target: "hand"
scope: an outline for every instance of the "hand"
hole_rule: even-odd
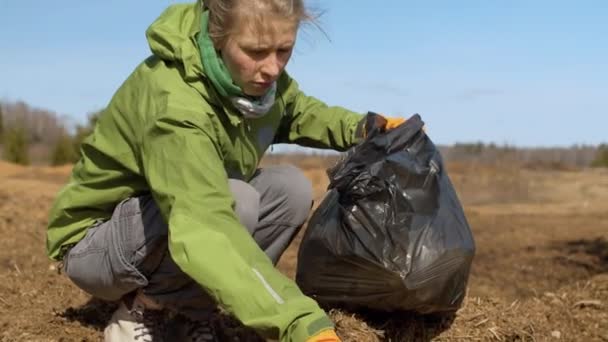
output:
[[[386,125],[385,123],[384,127],[385,130],[389,130],[393,129],[397,127],[406,121],[407,121],[407,119],[398,117],[382,117],[386,120]],[[423,126],[422,130],[426,132],[426,126]]]
[[[334,329],[330,329],[332,330],[325,330],[321,332],[316,335],[309,338],[306,342],[341,342],[340,338],[337,335]]]
[[[390,117],[384,117],[386,121],[386,123],[384,126],[385,130],[388,130],[393,129],[397,127],[406,121],[406,119],[397,117],[396,118]]]
[[[373,130],[379,130],[380,132],[384,132],[396,128],[408,120],[400,117],[387,117],[382,114],[372,112],[368,112],[368,113],[361,121],[358,129],[360,133],[358,133],[360,137],[365,139],[370,135]],[[425,127],[422,129],[426,131]]]
[[[367,138],[373,130],[378,130],[381,132],[394,128],[398,126],[406,120],[402,118],[388,118],[381,114],[373,113],[374,112],[369,112],[361,121],[359,127],[360,134],[363,138]]]

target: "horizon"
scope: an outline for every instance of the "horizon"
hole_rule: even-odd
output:
[[[608,26],[604,22],[608,14],[608,4],[600,1],[584,1],[574,4],[567,1],[538,1],[531,3],[521,0],[504,3],[467,0],[456,4],[445,1],[430,3],[390,0],[380,6],[358,1],[308,2],[325,11],[320,24],[331,40],[314,27],[307,27],[300,33],[294,54],[287,69],[305,92],[326,102],[360,112],[372,111],[404,117],[419,112],[427,125],[427,131],[437,145],[483,142],[525,148],[568,148],[576,145],[595,146],[607,142],[608,112],[608,46],[601,43],[608,34]],[[146,28],[172,1],[132,1],[124,4],[116,0],[84,3],[68,0],[57,3],[38,2],[33,0],[6,0],[0,15],[0,37],[7,47],[0,56],[0,100],[23,101],[33,107],[49,110],[80,123],[85,122],[87,114],[105,106],[123,81],[140,62],[150,54],[144,34]],[[373,12],[375,21],[361,29],[361,20]]]

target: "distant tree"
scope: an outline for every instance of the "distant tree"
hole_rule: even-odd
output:
[[[464,152],[468,154],[474,155],[478,155],[482,153],[484,149],[484,143],[480,141],[472,143],[456,143],[453,147],[460,149]]]
[[[88,115],[87,124],[85,125],[76,125],[76,131],[73,138],[73,143],[74,157],[76,161],[80,157],[81,153],[80,149],[82,144],[87,137],[92,133],[97,122],[100,116],[103,112],[103,110],[98,110],[100,111],[93,112]]]
[[[68,134],[64,132],[58,139],[53,150],[52,159],[51,161],[52,165],[56,166],[68,164],[74,162],[77,156],[76,155],[72,139]]]
[[[608,144],[600,144],[596,151],[595,158],[592,162],[591,165],[593,167],[608,167]]]
[[[27,134],[27,131],[20,125],[15,127],[11,127],[6,133],[4,141],[4,159],[11,162],[23,165],[29,165],[29,160]]]
[[[0,143],[2,143],[2,141],[4,133],[4,118],[2,106],[2,103],[0,103]]]

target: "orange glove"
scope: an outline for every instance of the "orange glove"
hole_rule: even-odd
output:
[[[309,338],[306,342],[341,342],[340,338],[337,335],[334,329],[329,329],[331,330],[325,330],[321,332],[316,335]]]
[[[407,120],[403,118],[397,118],[385,117],[384,115],[371,112],[369,112],[365,118],[361,122],[361,133],[360,133],[363,138],[367,138],[367,137],[373,129],[379,129],[382,131],[390,130],[395,128]]]
[[[385,130],[388,130],[393,129],[397,127],[406,121],[408,119],[402,118],[398,118],[384,117],[384,118],[386,121],[385,127],[384,125]],[[427,132],[426,131],[426,126],[423,126],[423,131]]]
[[[402,118],[398,118],[384,117],[386,121],[385,128],[387,130],[389,130],[397,127],[406,121],[406,119]]]

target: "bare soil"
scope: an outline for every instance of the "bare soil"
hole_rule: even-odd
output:
[[[470,279],[468,295],[461,309],[451,317],[396,314],[382,316],[331,310],[330,315],[336,323],[339,335],[347,342],[400,341],[608,341],[608,170],[596,169],[572,170],[528,169],[512,165],[449,164],[449,173],[457,189],[475,236],[477,251]],[[101,332],[116,305],[95,300],[70,283],[45,256],[45,230],[48,211],[55,195],[67,179],[71,168],[24,167],[0,162],[0,318],[0,341],[96,341],[101,339]],[[327,184],[324,170],[328,161],[324,158],[300,160],[292,161],[301,166],[315,185],[316,204],[320,202]],[[217,316],[215,322],[225,340],[238,335],[240,341],[260,341],[254,335],[223,316]],[[279,270],[294,278],[297,250],[300,240],[299,236],[281,259]]]

